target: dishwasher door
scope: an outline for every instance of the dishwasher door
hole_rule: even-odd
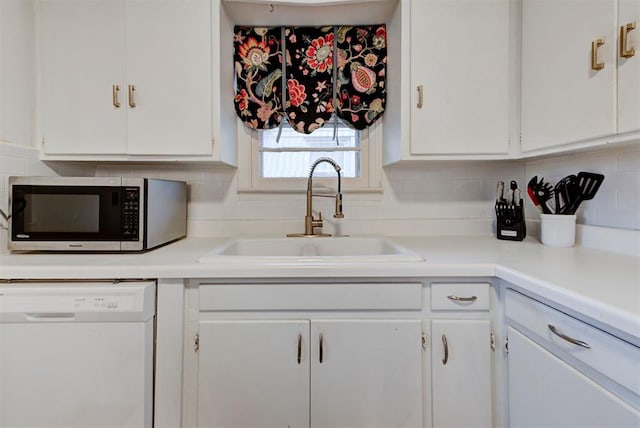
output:
[[[19,283],[0,286],[0,427],[153,427],[153,375],[154,349],[155,283],[149,281],[112,283]]]

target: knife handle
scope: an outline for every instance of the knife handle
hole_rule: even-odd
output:
[[[499,202],[503,201],[504,191],[504,189],[505,183],[501,180],[497,182],[496,195],[496,201]]]

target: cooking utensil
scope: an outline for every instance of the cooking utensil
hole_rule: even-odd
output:
[[[537,184],[537,176],[533,176],[527,185],[527,193],[534,206],[542,213],[542,209],[535,193],[535,187]]]
[[[576,175],[572,174],[566,177],[565,177],[558,182],[554,188],[556,208],[555,211],[556,214],[565,214],[563,215],[573,214],[571,211],[573,205],[578,200],[579,192]]]
[[[578,173],[577,178],[578,195],[577,197],[569,209],[569,214],[574,214],[577,210],[583,201],[593,199],[593,198],[599,189],[604,179],[604,175],[600,174],[581,171]]]
[[[548,183],[544,183],[544,178],[541,178],[533,187],[535,195],[542,208],[544,214],[554,214],[553,205],[554,190],[552,186]],[[551,204],[549,203],[551,200]]]

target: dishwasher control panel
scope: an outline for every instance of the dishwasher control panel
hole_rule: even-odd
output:
[[[0,286],[0,319],[7,321],[11,319],[36,321],[40,319],[53,320],[57,318],[61,319],[83,319],[90,320],[102,316],[111,316],[123,321],[127,315],[138,314],[134,317],[145,314],[153,316],[155,312],[155,282],[135,282],[114,285],[84,283],[80,284],[45,284],[41,283],[8,285]]]

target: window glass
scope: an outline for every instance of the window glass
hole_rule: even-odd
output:
[[[361,169],[360,143],[359,132],[340,123],[337,130],[338,138],[334,139],[334,126],[332,121],[330,124],[318,129],[311,134],[304,134],[294,131],[288,124],[284,124],[282,130],[279,141],[276,142],[279,130],[275,129],[260,131],[260,177],[265,178],[298,178],[307,177],[311,166],[315,160],[321,157],[329,157],[335,160],[341,167],[341,175],[346,178],[353,178],[360,177]],[[319,165],[314,172],[314,177],[335,177],[335,170],[328,164],[324,163]]]

